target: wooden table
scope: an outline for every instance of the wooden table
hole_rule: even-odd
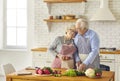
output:
[[[40,76],[36,75],[35,74],[35,70],[21,70],[23,71],[27,71],[32,72],[32,75],[16,75],[16,73],[12,73],[7,75],[6,78],[7,80],[5,81],[114,81],[114,72],[110,71],[103,71],[102,78],[89,78],[85,76],[70,77],[66,76],[57,77],[51,76],[42,76],[38,75]]]

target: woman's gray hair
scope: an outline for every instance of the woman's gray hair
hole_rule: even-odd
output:
[[[87,18],[83,17],[79,18],[76,22],[76,25],[80,24],[78,25],[80,25],[80,28],[85,29],[89,29],[88,22]]]

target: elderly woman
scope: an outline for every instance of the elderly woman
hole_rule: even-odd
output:
[[[78,52],[74,54],[75,56],[76,65],[79,71],[80,70],[84,70],[88,68],[99,68],[100,61],[99,58],[99,38],[97,34],[97,33],[90,29],[89,30],[88,22],[86,18],[81,18],[77,20],[76,23],[76,29],[78,33],[75,37],[74,42],[75,40],[75,44],[78,50]]]
[[[75,30],[73,28],[69,28],[68,30],[67,28],[66,34],[63,36],[58,36],[53,42],[50,46],[49,48],[49,52],[55,56],[56,58],[56,60],[54,60],[53,65],[52,67],[55,68],[73,68],[74,67],[73,54],[76,50],[76,47],[74,45],[73,39],[75,35]],[[64,50],[67,49],[67,50],[64,55]],[[68,53],[73,53],[69,55],[69,54],[67,56],[67,52]],[[69,46],[68,47],[68,50],[66,47],[64,46]],[[72,46],[72,50],[71,47],[69,47],[70,46]]]

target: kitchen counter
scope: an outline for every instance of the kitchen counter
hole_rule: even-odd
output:
[[[114,51],[100,51],[100,54],[120,54],[120,50],[116,50]]]
[[[120,54],[120,50],[116,50],[114,51],[100,51],[100,54]],[[42,52],[47,52],[47,48],[43,47],[44,48],[39,47],[41,48],[35,48],[31,49],[31,51],[35,51]]]
[[[43,75],[37,75],[35,74],[35,70],[20,70],[22,71],[17,71],[17,72],[6,75],[6,81],[114,81],[114,79],[115,73],[111,71],[102,71],[102,77],[100,78],[96,78],[92,79],[85,76],[81,76],[71,77],[66,76],[56,77],[48,75],[44,76],[46,75],[41,76]],[[33,73],[30,75],[15,75],[18,73],[25,73],[28,72]],[[60,69],[58,69],[64,73],[65,70]]]
[[[47,48],[43,47],[39,47],[41,48],[35,48],[31,49],[31,51],[35,51],[42,52],[47,52]]]

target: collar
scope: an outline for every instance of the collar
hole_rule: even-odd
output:
[[[78,37],[81,36],[84,37],[89,35],[90,33],[90,29],[88,29],[86,33],[85,31],[85,34],[82,36],[82,35],[78,33],[77,35]]]

